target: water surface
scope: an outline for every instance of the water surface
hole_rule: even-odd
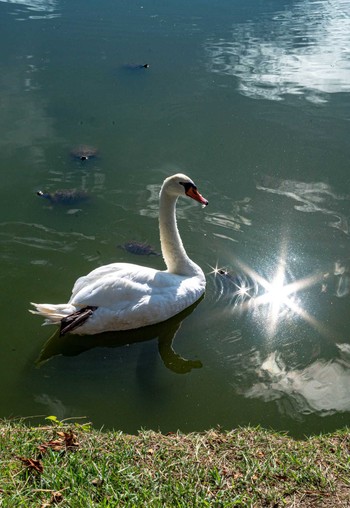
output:
[[[336,429],[350,422],[350,330],[349,151],[350,32],[349,1],[239,1],[143,3],[26,0],[0,3],[1,93],[0,138],[2,180],[0,206],[2,350],[0,376],[3,388],[0,398],[1,417],[55,414],[59,418],[85,416],[96,425],[133,432],[143,427],[168,431],[202,430],[217,425],[227,428],[249,424],[287,430],[297,436]],[[180,170],[191,176],[210,203],[204,211],[193,202],[179,201],[178,222],[187,252],[207,273],[207,290],[204,300],[170,322],[132,333],[111,333],[97,336],[56,338],[54,328],[41,327],[41,319],[28,313],[29,301],[58,303],[68,300],[74,280],[98,266],[119,260],[163,268],[161,256],[138,257],[120,248],[127,241],[147,242],[159,251],[158,224],[158,194],[163,178]],[[89,201],[57,205],[37,196],[36,191],[54,192],[59,189],[80,189],[90,194]],[[84,162],[73,158],[70,150],[83,143],[98,148],[97,156]],[[130,69],[125,65],[149,63],[149,69]]]

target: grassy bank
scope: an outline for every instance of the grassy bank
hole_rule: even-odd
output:
[[[314,437],[301,441],[294,440],[285,435],[254,428],[247,428],[224,432],[213,430],[203,433],[164,435],[150,431],[141,431],[137,436],[114,432],[99,432],[82,425],[53,423],[43,427],[29,427],[20,422],[0,421],[0,506],[8,508],[16,507],[46,507],[56,506],[73,508],[102,507],[193,507],[270,506],[335,507],[350,506],[350,435],[347,429],[328,435]]]

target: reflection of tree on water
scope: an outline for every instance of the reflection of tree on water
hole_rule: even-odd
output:
[[[36,362],[39,367],[53,357],[58,355],[69,356],[75,356],[97,347],[104,347],[111,348],[124,346],[140,342],[148,341],[157,337],[158,339],[158,350],[164,364],[167,368],[176,373],[181,374],[188,373],[194,368],[202,368],[202,363],[198,360],[185,359],[175,352],[172,346],[173,341],[184,319],[190,315],[201,300],[202,298],[191,306],[167,321],[146,327],[133,330],[114,332],[106,332],[101,334],[80,336],[78,335],[69,335],[59,336],[59,329],[52,335],[45,344]]]

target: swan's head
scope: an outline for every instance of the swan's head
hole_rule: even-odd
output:
[[[165,179],[161,190],[165,192],[169,195],[175,196],[177,197],[186,195],[206,206],[208,205],[208,201],[198,192],[197,187],[191,179],[187,176],[183,174],[179,173]]]

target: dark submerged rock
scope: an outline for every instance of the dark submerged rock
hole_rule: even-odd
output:
[[[37,195],[46,199],[53,204],[65,204],[69,205],[78,203],[89,199],[89,196],[87,192],[83,190],[71,189],[62,189],[56,191],[52,193],[40,191],[41,190],[37,191]]]
[[[134,70],[147,69],[151,66],[150,65],[146,63],[147,64],[124,64],[122,67],[127,70]]]
[[[152,255],[159,256],[160,254],[154,250],[152,246],[148,244],[140,242],[133,241],[129,241],[122,245],[121,246],[123,249],[130,253],[137,255]]]
[[[98,153],[98,152],[97,148],[89,145],[85,145],[83,144],[75,147],[71,150],[71,156],[76,159],[78,159],[82,161],[85,161],[96,157]]]

